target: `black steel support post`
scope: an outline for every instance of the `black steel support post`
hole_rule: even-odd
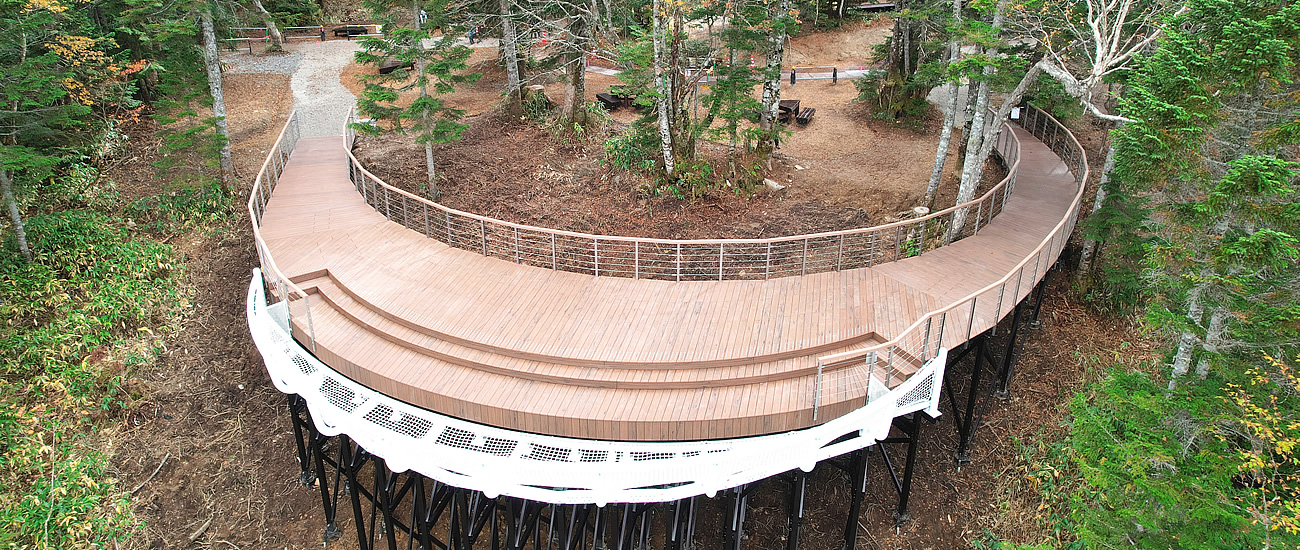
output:
[[[732,498],[727,516],[728,522],[726,537],[726,548],[733,550],[740,550],[744,536],[743,531],[747,510],[747,505],[750,485],[742,485],[731,490]]]
[[[1038,284],[1035,290],[1033,301],[1033,308],[1031,318],[1029,322],[1029,328],[1036,330],[1041,328],[1041,324],[1039,317],[1045,288],[1049,278],[1054,270],[1055,265],[1045,273],[1043,278]]]
[[[1021,304],[1017,303],[1014,309],[1014,313],[1005,351],[1002,358],[997,381],[997,389],[994,394],[998,399],[1005,399],[1009,396],[1008,389],[1009,380],[1013,375],[1018,348],[1019,334],[1019,329],[1021,322]]]
[[[869,447],[853,451],[849,466],[850,488],[850,500],[849,513],[845,524],[843,550],[855,550],[861,510],[861,505],[865,494],[866,474],[869,463],[867,455]]]
[[[908,448],[902,483],[899,493],[899,504],[894,516],[896,524],[904,523],[910,519],[908,507],[915,465],[916,450],[920,437],[922,418],[922,412],[913,412],[909,421],[905,422],[908,435]]]
[[[792,470],[787,507],[788,518],[787,523],[787,537],[786,546],[787,550],[797,550],[799,546],[802,525],[804,521],[807,474],[800,469]]]
[[[697,507],[697,496],[676,501],[671,506],[671,510],[665,520],[666,532],[664,550],[691,550]]]
[[[987,343],[988,333],[986,332],[976,337],[974,342],[975,350],[975,363],[972,371],[970,384],[964,413],[960,414],[955,423],[958,429],[959,441],[955,456],[959,464],[969,463],[971,459],[969,452],[974,436],[975,409],[979,396],[980,379],[984,360],[987,355]],[[957,410],[957,404],[953,400],[953,409]]]
[[[300,476],[300,484],[309,485],[313,480],[310,461],[306,451],[306,446],[304,438],[304,423],[311,420],[304,420],[302,416],[306,411],[306,405],[304,400],[296,394],[288,394],[289,409],[301,471]]]

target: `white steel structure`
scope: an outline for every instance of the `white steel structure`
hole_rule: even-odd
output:
[[[875,379],[863,408],[814,427],[791,432],[744,438],[683,442],[628,442],[589,440],[532,434],[468,422],[404,403],[349,380],[315,358],[289,335],[285,301],[268,307],[261,272],[255,268],[247,296],[248,324],[275,386],[284,393],[300,395],[308,404],[316,428],[326,436],[346,434],[371,453],[382,458],[393,472],[412,470],[432,479],[458,487],[481,491],[490,498],[502,495],[555,504],[587,504],[663,502],[716,493],[792,470],[810,471],[820,461],[870,446],[887,437],[894,418],[921,410],[936,418],[947,351],[942,350],[909,379],[890,391]]]

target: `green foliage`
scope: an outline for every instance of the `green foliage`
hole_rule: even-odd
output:
[[[1300,378],[1285,361],[1264,355],[1264,364],[1247,370],[1241,384],[1229,384],[1225,400],[1237,427],[1236,433],[1246,438],[1250,443],[1237,448],[1236,459],[1239,484],[1249,488],[1251,496],[1242,499],[1242,506],[1268,529],[1290,536],[1292,540],[1300,536]]]
[[[1189,1],[1188,10],[1169,23],[1158,47],[1128,79],[1121,112],[1136,120],[1115,131],[1116,161],[1106,203],[1084,226],[1089,237],[1105,242],[1103,294],[1137,302],[1137,296],[1154,298],[1148,319],[1170,333],[1190,334],[1205,341],[1220,337],[1190,311],[1230,311],[1224,344],[1217,347],[1216,356],[1234,344],[1293,338],[1300,315],[1295,305],[1297,215],[1300,211],[1292,187],[1297,167],[1282,160],[1296,136],[1285,130],[1298,117],[1295,53],[1300,50],[1300,6],[1245,0],[1223,1]]]
[[[1064,123],[1081,119],[1084,113],[1083,108],[1079,101],[1069,95],[1059,81],[1045,74],[1040,74],[1034,85],[1026,92],[1024,99],[1027,104],[1050,114]]]
[[[1259,494],[1240,481],[1244,464],[1257,464],[1255,446],[1239,426],[1250,418],[1222,392],[1220,380],[1184,385],[1171,391],[1161,387],[1147,374],[1116,369],[1103,382],[1079,393],[1071,402],[1072,432],[1068,440],[1080,485],[1072,496],[1073,518],[1079,538],[1093,548],[1117,546],[1147,548],[1258,548],[1267,546],[1292,547],[1300,541],[1294,534],[1277,530],[1247,508],[1262,505]],[[1294,419],[1296,402],[1289,400],[1285,414]],[[1272,490],[1290,490],[1284,477]],[[1294,461],[1287,466],[1294,475]]]
[[[319,3],[309,0],[268,0],[262,3],[267,10],[276,20],[287,26],[308,26],[320,22],[321,10]]]
[[[604,144],[605,156],[604,161],[617,168],[632,172],[648,172],[655,168],[656,160],[652,153],[657,145],[658,136],[652,132],[648,131],[642,126],[634,126],[630,131],[606,140]]]
[[[128,205],[123,212],[123,217],[160,237],[167,237],[182,232],[213,225],[229,218],[237,210],[233,199],[217,182],[201,187],[186,187],[167,194],[141,198]]]
[[[101,545],[123,537],[135,528],[124,493],[106,478],[106,461],[92,437],[94,415],[118,411],[126,395],[120,387],[121,372],[106,368],[102,358],[127,343],[152,334],[150,328],[165,324],[167,315],[186,304],[175,283],[177,269],[169,246],[131,236],[118,220],[89,210],[72,210],[30,217],[27,226],[35,260],[22,264],[8,253],[0,261],[0,348],[0,472],[0,543],[8,547],[75,548]]]

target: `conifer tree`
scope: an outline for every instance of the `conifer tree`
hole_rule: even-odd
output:
[[[370,9],[387,22],[385,36],[364,38],[361,51],[355,53],[357,62],[377,67],[389,59],[395,61],[401,66],[387,75],[377,74],[364,76],[365,88],[358,100],[358,110],[375,120],[374,124],[357,124],[357,131],[375,134],[384,130],[415,135],[415,141],[424,147],[426,167],[426,193],[436,200],[438,193],[433,145],[457,140],[467,126],[457,122],[465,111],[446,104],[441,96],[454,90],[455,85],[477,81],[480,73],[467,73],[470,48],[456,44],[454,38],[448,34],[430,39],[428,29],[440,27],[446,23],[445,4],[415,0],[409,6],[383,0],[369,2]],[[416,90],[418,95],[408,106],[400,105],[400,92]],[[394,24],[401,14],[409,14],[412,19],[408,27]]]

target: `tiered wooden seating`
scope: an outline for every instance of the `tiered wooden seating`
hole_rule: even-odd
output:
[[[601,277],[526,266],[447,246],[385,219],[363,201],[348,181],[341,137],[301,139],[268,205],[261,230],[278,267],[309,293],[311,316],[295,315],[295,335],[301,342],[314,332],[317,356],[348,377],[398,399],[445,414],[512,429],[574,437],[633,440],[682,440],[748,436],[799,429],[834,418],[862,405],[864,392],[848,391],[821,402],[817,420],[812,413],[818,357],[871,345],[895,337],[920,317],[1002,277],[1062,218],[1073,197],[1074,181],[1057,158],[1040,143],[1022,133],[1022,166],[1015,193],[1004,212],[976,236],[910,259],[869,268],[759,281],[670,281]],[[978,306],[973,335],[995,324],[995,299]],[[945,328],[945,346],[956,346],[967,338],[951,327],[966,326],[964,309]],[[920,362],[900,360],[889,385],[901,383]],[[1008,305],[1031,292],[1031,281],[1003,298]]]

